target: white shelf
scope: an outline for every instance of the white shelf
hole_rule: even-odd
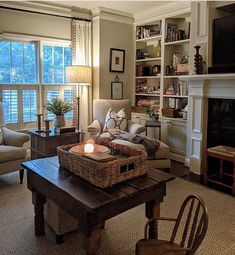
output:
[[[136,76],[136,79],[159,79],[160,77],[160,73],[159,75],[151,76]]]
[[[173,79],[177,78],[180,79],[185,77],[189,77],[185,75],[173,75],[171,76],[164,76],[164,78],[168,79],[172,79],[173,77]]]
[[[157,35],[159,36],[154,36],[146,38],[141,39],[137,39],[136,42],[147,42],[152,41],[161,40],[162,36],[163,35]]]
[[[138,62],[144,62],[155,61],[159,60],[160,62],[161,58],[162,57],[157,57],[155,58],[151,58],[139,59],[135,61]]]
[[[188,98],[188,96],[176,95],[163,95],[163,97],[168,98]]]
[[[165,46],[170,45],[174,45],[185,44],[189,44],[190,43],[190,39],[184,39],[186,40],[181,40],[170,42],[165,43]]]
[[[160,93],[150,93],[152,94],[148,93],[135,93],[136,96],[146,96],[155,97],[159,97],[160,95]]]

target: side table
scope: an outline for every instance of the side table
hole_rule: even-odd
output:
[[[146,137],[147,135],[147,130],[150,126],[152,128],[158,128],[159,130],[159,134],[158,132],[159,136],[159,140],[161,140],[161,123],[160,121],[150,120],[148,122],[147,120],[145,124],[146,130]]]
[[[78,143],[80,140],[80,132],[71,132],[59,134],[54,132],[54,128],[52,128],[49,133],[39,132],[41,133],[39,133],[34,130],[29,130],[29,132],[31,136],[31,159],[53,156],[57,155],[57,149],[56,151],[57,146],[65,145],[67,144]]]

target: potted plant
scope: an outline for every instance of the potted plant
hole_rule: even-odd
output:
[[[150,118],[152,120],[157,121],[159,119],[159,115],[158,110],[153,107],[149,107],[146,111],[146,112]]]
[[[54,122],[54,126],[58,128],[65,126],[65,121],[64,114],[72,110],[72,104],[66,101],[64,101],[58,98],[54,98],[49,102],[47,102],[47,108],[46,106],[47,111],[48,111],[54,114],[55,115]]]

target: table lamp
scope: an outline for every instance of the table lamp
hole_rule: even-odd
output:
[[[71,66],[67,66],[66,69],[66,83],[70,83],[75,84],[78,86],[91,85],[92,83],[92,68],[88,66],[77,65],[73,65]],[[80,98],[77,93],[77,116],[77,127],[79,130],[79,114],[80,102]],[[77,86],[77,90],[78,92],[78,88]]]

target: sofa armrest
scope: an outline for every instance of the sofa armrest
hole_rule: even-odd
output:
[[[30,140],[30,136],[24,133],[20,133],[20,132],[13,131],[5,127],[2,127],[2,132],[3,142],[5,145],[18,147],[22,147],[24,143]]]
[[[128,120],[128,132],[129,132],[133,134],[139,134],[145,131],[145,127],[139,124],[137,124],[130,120]]]
[[[87,128],[87,132],[94,133],[101,133],[102,129],[100,122],[98,120],[94,120],[91,125],[90,124]]]

